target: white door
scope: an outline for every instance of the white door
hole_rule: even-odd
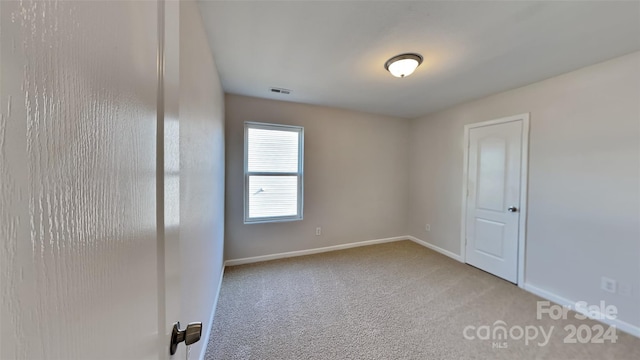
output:
[[[467,189],[465,230],[466,238],[466,247],[465,251],[467,263],[514,283],[518,281],[519,236],[522,165],[524,119],[517,118],[502,122],[492,122],[485,124],[467,126],[468,136]]]
[[[218,286],[210,280],[222,269],[222,254],[224,191],[224,137],[222,93],[208,47],[197,4],[191,1],[52,1],[0,1],[0,268],[1,300],[0,305],[0,359],[169,359],[169,341],[173,323],[180,320],[183,330],[189,322],[201,321],[209,329],[212,303]],[[184,359],[189,352],[182,342],[173,358]],[[202,340],[191,347],[200,358],[206,344]],[[185,50],[185,70],[181,69],[180,58]]]
[[[0,1],[0,8],[0,226],[1,340],[0,359],[158,359],[160,350],[158,322],[162,281],[158,271],[158,247],[156,213],[156,167],[158,3],[143,1]]]
[[[164,238],[164,264],[165,294],[164,303],[165,311],[164,316],[165,332],[160,341],[161,359],[187,359],[186,348],[183,343],[176,347],[173,357],[169,356],[168,349],[174,324],[180,321],[180,329],[183,330],[187,324],[183,317],[182,297],[189,295],[182,292],[182,271],[183,263],[181,247],[180,196],[181,171],[180,154],[180,133],[181,121],[179,112],[180,80],[180,1],[166,1],[164,15],[163,61],[164,73],[162,88],[163,96],[161,107],[163,112],[164,150],[159,161],[164,165],[164,176],[158,176],[164,190],[159,206],[164,211],[164,233],[159,235]]]

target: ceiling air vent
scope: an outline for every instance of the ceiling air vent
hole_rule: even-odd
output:
[[[283,94],[290,94],[291,92],[291,90],[282,88],[277,88],[274,87],[270,88],[270,91],[274,93]]]

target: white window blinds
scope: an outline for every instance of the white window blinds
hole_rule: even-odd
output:
[[[298,220],[302,219],[303,127],[246,122],[245,127],[245,223]]]

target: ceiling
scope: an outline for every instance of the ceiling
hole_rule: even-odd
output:
[[[421,2],[399,1],[201,1],[200,5],[207,33],[225,92],[257,97],[329,106],[406,118],[419,117],[462,102],[525,85],[605,60],[640,50],[640,2],[586,1],[513,1],[499,2],[477,1],[428,1]],[[394,78],[382,67],[388,58],[404,52],[416,52],[424,55],[424,62],[409,78]],[[271,93],[270,87],[292,89],[289,95]]]

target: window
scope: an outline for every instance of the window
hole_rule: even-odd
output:
[[[245,190],[244,223],[256,223],[301,220],[303,216],[303,127],[249,122],[245,122],[245,138],[244,171]]]

